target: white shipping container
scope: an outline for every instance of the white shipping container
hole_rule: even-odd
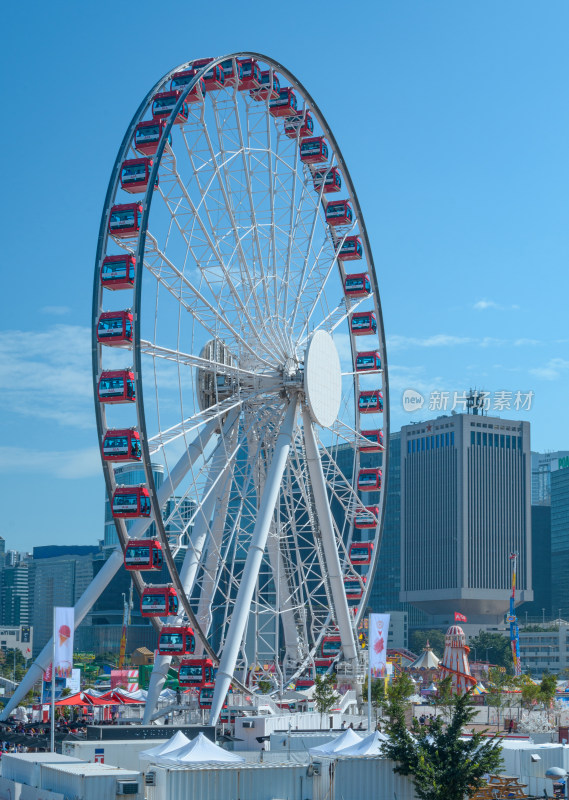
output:
[[[62,749],[65,754],[71,755],[88,762],[95,762],[95,751],[97,750],[97,759],[104,758],[103,764],[125,769],[139,771],[141,767],[138,753],[159,745],[167,741],[167,736],[163,739],[111,740],[94,740],[62,742]]]
[[[41,766],[41,788],[63,794],[67,800],[78,797],[82,800],[117,800],[119,782],[136,783],[138,792],[125,795],[125,800],[141,800],[144,795],[142,777],[139,772],[131,770],[124,770],[105,765],[93,763],[81,763],[77,764],[63,764],[55,765],[45,764]]]
[[[286,764],[276,765],[272,764],[216,765],[202,763],[189,767],[156,767],[147,773],[146,800],[219,800],[235,798],[246,798],[246,800],[273,800],[278,797],[288,800],[324,800],[329,797],[329,783],[327,770],[323,770],[321,775],[309,775],[312,771],[305,765]],[[148,777],[155,773],[155,786],[148,785]]]
[[[375,800],[391,800],[395,797],[399,800],[417,800],[412,779],[393,772],[394,763],[390,760],[374,756],[350,757],[339,758],[336,762],[331,762],[334,771],[332,796],[339,800],[361,800],[367,796]]]
[[[55,753],[43,753],[4,753],[2,757],[2,776],[7,779],[31,786],[40,787],[40,765],[43,763],[79,763],[80,759],[72,756]]]

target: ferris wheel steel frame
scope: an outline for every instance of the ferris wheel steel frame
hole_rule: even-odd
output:
[[[151,271],[145,261],[148,240],[160,259],[176,273],[176,268],[148,231],[154,185],[161,167],[166,146],[176,118],[187,97],[211,68],[231,60],[251,58],[268,66],[271,76],[278,71],[303,98],[305,107],[314,114],[325,138],[330,142],[336,163],[342,174],[353,210],[368,269],[377,320],[377,335],[381,357],[382,388],[385,398],[383,421],[384,440],[382,457],[383,483],[380,493],[379,511],[374,542],[376,551],[371,562],[356,619],[360,618],[370,592],[377,563],[385,512],[389,450],[389,403],[388,372],[384,330],[376,275],[364,220],[348,169],[334,136],[316,103],[300,82],[280,63],[264,55],[252,52],[244,52],[216,58],[201,68],[183,90],[167,121],[154,157],[146,191],[141,200],[143,209],[135,256],[136,260],[133,299],[134,318],[133,361],[136,389],[136,414],[142,449],[142,459],[152,511],[151,518],[136,521],[128,533],[125,520],[114,518],[120,544],[123,550],[130,538],[143,535],[151,524],[155,525],[170,575],[182,606],[176,620],[185,616],[194,629],[199,647],[219,668],[211,716],[215,720],[221,708],[226,691],[232,683],[244,690],[251,692],[234,674],[236,654],[242,642],[246,619],[254,588],[251,578],[260,563],[274,515],[278,492],[285,469],[283,459],[291,448],[296,448],[294,425],[299,401],[295,387],[291,385],[285,421],[281,420],[276,436],[291,440],[276,447],[270,460],[253,533],[253,542],[246,563],[230,625],[237,625],[219,656],[208,641],[203,601],[197,613],[192,609],[189,594],[203,551],[198,542],[207,532],[210,522],[195,523],[196,541],[187,549],[186,558],[194,552],[183,578],[176,568],[162,516],[161,509],[191,466],[204,452],[222,418],[239,414],[243,406],[243,400],[231,398],[203,411],[201,415],[193,415],[194,427],[186,430],[183,423],[154,437],[148,438],[144,400],[142,354],[156,354],[157,346],[141,338],[142,276],[145,269]],[[345,658],[355,661],[357,657],[353,625],[345,598],[342,567],[336,544],[329,498],[317,441],[309,412],[305,406],[302,411],[305,428],[304,441],[299,444],[306,449],[308,470],[314,495],[318,523],[323,531],[325,562],[330,571],[325,580],[333,597],[333,607],[342,618],[338,621]],[[123,162],[128,155],[136,126],[144,117],[155,94],[166,87],[174,74],[191,67],[193,62],[187,62],[173,69],[156,83],[139,106],[127,129],[113,167],[101,219],[96,260],[92,319],[93,385],[96,398],[102,362],[102,346],[97,339],[97,323],[102,307],[104,290],[99,279],[99,269],[109,240],[108,225],[110,211],[120,188],[119,178]],[[176,438],[184,437],[193,431],[195,435],[190,445],[167,476],[163,486],[157,488],[152,471],[152,441],[157,449]],[[347,320],[363,300],[353,300],[350,306],[346,301],[345,308],[334,308],[311,332],[325,327],[332,331]],[[163,348],[162,357],[193,367],[212,366],[212,362],[191,353],[183,354]],[[257,351],[234,329],[236,340],[256,358],[270,366],[269,357],[270,344]],[[267,327],[283,353],[288,346],[284,332],[278,330],[278,316],[275,324],[267,319]],[[98,438],[101,443],[106,431],[106,409],[97,401],[96,416]],[[343,439],[355,442],[360,427],[358,406],[356,397],[354,430],[346,426]],[[236,375],[248,371],[243,367],[215,363],[216,374]],[[103,468],[109,501],[113,495],[113,467],[103,460]],[[260,250],[252,188],[248,185],[247,190],[251,205],[252,226]],[[313,659],[321,637],[304,657],[297,674]],[[153,691],[160,689],[159,672],[163,683],[167,658],[161,661]],[[139,572],[131,572],[137,591],[141,594],[145,584]],[[306,344],[309,338],[308,321],[318,301],[318,294],[301,334]],[[251,325],[255,324],[245,304],[241,303],[241,309]],[[340,266],[337,256],[330,263],[328,275]],[[308,251],[300,283],[302,287],[308,268]],[[204,229],[203,234],[213,251],[216,244]],[[293,322],[299,312],[300,293],[294,307]],[[350,334],[350,347],[354,364],[354,337]],[[332,447],[328,450],[323,446],[329,461],[333,461]],[[275,268],[275,300],[279,300],[281,289],[277,290]],[[211,512],[219,499],[211,495]],[[320,206],[324,191],[323,179],[319,196]],[[285,280],[285,309],[289,286]],[[163,623],[153,618],[154,624],[158,630]],[[274,203],[274,187],[271,183],[271,203]],[[245,144],[241,138],[242,155],[245,159]],[[229,199],[225,198],[227,211],[232,209]],[[331,489],[331,495],[338,497],[336,486]],[[354,484],[350,489],[356,499],[357,491]],[[235,302],[239,306],[239,295],[235,289]],[[315,213],[312,238],[318,219]],[[276,569],[277,583],[281,573],[280,567]],[[230,425],[240,441],[236,426]],[[295,207],[291,204],[291,225]],[[214,325],[210,330],[215,337],[217,330]],[[216,480],[215,475],[208,473],[208,479]],[[272,121],[267,110],[267,124]],[[264,503],[268,486],[269,499]],[[358,384],[354,380],[354,397]],[[220,166],[216,161],[215,167],[218,174]],[[360,461],[354,456],[354,466]],[[200,507],[203,516],[207,509]],[[233,233],[238,230],[233,222]],[[200,301],[208,303],[203,295]],[[193,205],[187,194],[188,204]],[[288,245],[292,248],[292,236]]]

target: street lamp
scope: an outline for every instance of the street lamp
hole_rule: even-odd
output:
[[[476,647],[472,646],[470,646],[470,650],[473,650],[474,652],[474,660],[477,661],[477,651]]]
[[[491,646],[486,648],[486,661],[489,665],[489,660],[488,653],[490,650],[495,649],[495,648]]]

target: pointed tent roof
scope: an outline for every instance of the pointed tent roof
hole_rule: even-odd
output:
[[[185,745],[164,755],[158,756],[157,763],[167,765],[181,765],[193,763],[243,763],[246,759],[231,752],[227,751],[210,741],[201,731],[195,738]]]
[[[363,755],[381,755],[383,742],[388,741],[388,737],[384,734],[377,730],[367,736],[358,743],[344,749],[338,754],[342,756]]]
[[[426,646],[423,650],[422,654],[409,666],[409,670],[432,669],[437,669],[439,665],[440,660],[432,651],[429,643],[427,640]]]
[[[334,755],[344,748],[361,743],[362,739],[353,729],[347,728],[341,735],[330,741],[322,745],[315,747],[309,749],[309,753],[316,756],[327,755]]]
[[[170,753],[190,743],[191,740],[181,731],[177,731],[169,740],[147,750],[140,752],[139,757],[148,760],[152,760],[156,757]]]

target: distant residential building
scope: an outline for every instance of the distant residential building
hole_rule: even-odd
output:
[[[545,453],[531,452],[532,477],[532,505],[550,505],[551,501],[551,471],[558,469],[558,465],[559,459],[567,459],[569,456],[569,451],[554,451]]]
[[[32,658],[33,638],[33,630],[29,625],[8,627],[0,626],[0,650],[4,651],[9,650],[19,650],[26,660]]]
[[[508,608],[511,579],[510,553],[518,552],[518,602],[533,600],[531,587],[530,466],[530,423],[472,414],[456,414],[405,426],[401,430],[401,518],[402,529],[400,601],[411,603],[442,621],[450,618],[455,610],[468,615],[469,622],[484,624],[499,620]]]
[[[555,674],[559,674],[569,667],[569,623],[562,620],[555,630],[529,631],[520,630],[520,658],[523,672],[529,671],[532,677],[540,678],[545,671]]]
[[[551,476],[551,611],[553,617],[562,616],[569,618],[569,458],[559,459],[555,466],[562,468],[552,469]]]
[[[390,615],[390,622],[388,634],[388,649],[408,649],[408,616],[406,612],[402,611],[387,611]]]

